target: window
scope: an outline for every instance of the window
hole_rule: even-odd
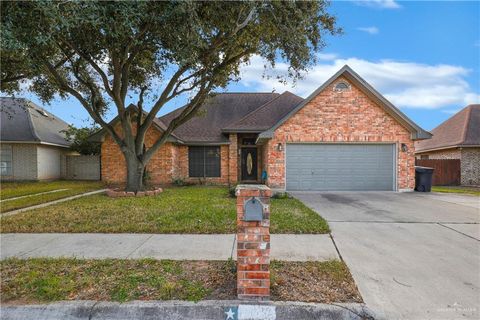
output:
[[[347,83],[343,82],[340,82],[336,84],[334,88],[335,88],[335,91],[345,91],[350,89],[350,87]]]
[[[3,176],[8,176],[12,175],[12,146],[8,145],[3,145],[1,146],[0,155],[0,174]]]
[[[190,146],[189,149],[189,177],[220,177],[220,147],[216,146],[212,147],[196,146]]]

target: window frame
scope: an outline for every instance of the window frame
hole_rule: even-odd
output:
[[[12,176],[13,174],[13,149],[11,145],[4,145],[2,144],[0,148],[0,176]],[[5,154],[5,150],[7,150],[8,148],[9,158],[10,159],[4,160]],[[8,164],[4,167],[3,165],[4,163]],[[6,169],[4,173],[4,168]]]
[[[221,178],[221,146],[188,146],[188,174],[189,178]],[[215,154],[208,154],[212,152]]]

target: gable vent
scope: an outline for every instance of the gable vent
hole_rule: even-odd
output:
[[[339,83],[335,84],[334,89],[336,91],[345,91],[350,90],[350,85],[345,82],[337,82]]]

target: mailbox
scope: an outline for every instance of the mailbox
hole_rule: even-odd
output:
[[[245,201],[244,206],[244,221],[262,221],[263,217],[263,206],[262,202],[258,199],[254,197],[250,199]]]

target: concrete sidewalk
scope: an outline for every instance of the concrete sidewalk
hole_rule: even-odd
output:
[[[76,234],[56,234],[52,233],[34,234],[11,233],[13,234],[0,234],[0,258],[5,259],[11,257],[23,258],[42,257],[71,257],[91,259],[102,259],[107,258],[130,259],[147,258],[181,260],[225,260],[236,257],[236,251],[235,234],[194,235],[190,234],[98,234],[94,233]],[[311,235],[273,234],[271,238],[271,259],[294,261],[322,261],[339,258],[333,242],[328,234]]]

